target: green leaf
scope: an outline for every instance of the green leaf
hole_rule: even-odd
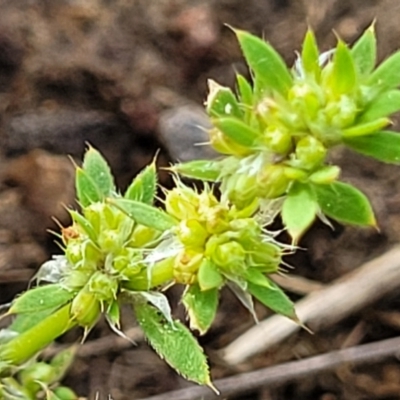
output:
[[[361,115],[357,118],[357,123],[362,123],[371,122],[380,118],[388,116],[400,110],[400,90],[391,90],[383,93],[379,95],[368,105]]]
[[[252,115],[253,105],[253,90],[250,84],[247,79],[238,73],[236,77],[237,81],[237,89],[239,96],[240,102],[240,106],[242,107],[244,114],[243,118],[244,122],[249,123]]]
[[[78,224],[86,233],[91,240],[95,243],[97,242],[97,235],[91,223],[83,216],[77,212],[69,209],[68,212],[70,213],[72,220]]]
[[[262,286],[267,288],[271,288],[271,284],[270,286],[271,281],[267,279],[266,278],[265,274],[260,271],[259,269],[255,268],[249,268],[248,270],[247,268],[245,275],[246,281],[256,285],[258,286]]]
[[[205,334],[211,326],[216,314],[218,303],[218,288],[202,291],[197,283],[187,287],[187,289],[182,297],[182,301],[188,313],[190,323],[190,327],[193,331],[195,329],[199,331],[201,335]]]
[[[204,258],[199,268],[198,275],[198,280],[201,290],[207,290],[211,289],[218,288],[223,284],[224,280],[222,276],[219,272],[217,267],[210,259]]]
[[[294,305],[288,297],[276,284],[266,277],[264,276],[266,282],[262,285],[258,284],[248,281],[248,289],[251,294],[264,305],[269,308],[273,311],[277,313],[285,316],[297,322],[299,322],[295,312]]]
[[[172,166],[172,170],[182,175],[190,178],[195,179],[210,181],[215,181],[219,178],[221,169],[218,163],[213,161],[205,160],[195,160],[187,162],[176,164]]]
[[[194,337],[186,327],[178,321],[174,321],[172,324],[165,320],[161,314],[153,307],[146,303],[138,302],[134,304],[137,320],[150,344],[161,357],[173,368],[185,378],[201,385],[205,385],[212,386],[209,373],[209,369],[206,358],[201,348]]]
[[[102,194],[97,186],[91,177],[81,168],[77,168],[76,172],[75,181],[76,190],[77,196],[79,202],[82,207],[86,207],[93,203],[99,202],[104,199]]]
[[[316,201],[315,196],[309,185],[298,182],[294,182],[290,188],[282,207],[282,216],[283,222],[293,240],[294,243],[298,243],[298,241],[303,234],[308,229],[315,219],[318,209],[318,205]]]
[[[369,201],[365,195],[353,186],[340,182],[335,182],[328,185],[314,185],[314,190],[316,194],[318,203],[323,213],[332,218],[340,222],[364,226],[376,226],[376,221]]]
[[[124,198],[141,202],[151,205],[153,204],[156,193],[157,187],[157,176],[155,162],[154,160],[153,163],[141,171],[132,182],[124,194]]]
[[[380,161],[393,164],[400,164],[400,133],[389,131],[382,131],[368,136],[344,139],[344,143],[352,149],[359,153],[372,157]]]
[[[396,52],[383,62],[370,76],[367,82],[370,86],[374,87],[381,92],[396,88],[400,85],[400,52]]]
[[[50,285],[41,286],[30,289],[17,298],[13,303],[9,311],[10,314],[31,313],[39,312],[47,309],[51,309],[62,306],[70,301],[74,296],[74,292],[65,289],[59,284],[48,284]]]
[[[86,173],[93,181],[96,185],[103,196],[104,197],[110,196],[115,190],[115,186],[113,177],[110,170],[109,165],[99,152],[92,147],[90,146],[85,154],[83,164],[83,169]]]
[[[76,352],[78,347],[75,345],[62,350],[55,355],[51,361],[50,364],[53,369],[53,380],[48,383],[53,383],[61,381],[72,364],[74,360]]]
[[[243,113],[240,108],[238,103],[236,97],[230,88],[221,86],[213,80],[208,81],[209,88],[209,92],[206,103],[206,110],[208,114],[212,117],[216,117],[231,116],[241,119],[243,117]]]
[[[342,139],[350,138],[359,137],[372,134],[378,131],[387,126],[391,121],[387,118],[380,118],[370,122],[361,123],[350,128],[342,130]]]
[[[260,133],[243,122],[237,119],[233,118],[225,117],[226,118],[215,119],[211,120],[214,126],[221,130],[225,135],[237,143],[246,147],[250,147],[254,145],[256,139],[259,137]]]
[[[332,60],[333,66],[328,79],[328,84],[332,92],[338,96],[351,93],[355,88],[357,80],[356,77],[356,72],[354,62],[352,57],[350,51],[345,43],[339,40],[337,47]]]
[[[314,33],[311,29],[308,29],[303,42],[303,46],[301,56],[301,60],[303,69],[306,74],[313,76],[317,78],[319,77],[321,69],[319,63],[319,51]]]
[[[376,62],[376,55],[377,51],[376,47],[376,38],[375,34],[374,25],[372,24],[363,34],[352,47],[351,52],[357,72],[362,76],[366,76],[372,72],[375,66]]]
[[[28,330],[49,316],[59,308],[55,307],[32,313],[17,314],[11,325],[7,328],[15,332],[22,333]]]
[[[240,30],[234,30],[239,42],[245,58],[254,75],[255,91],[260,98],[265,93],[270,93],[277,92],[285,96],[292,85],[293,81],[292,77],[281,56],[274,50],[272,46],[259,38],[247,32]]]
[[[126,199],[116,199],[111,198],[106,201],[118,208],[139,224],[162,231],[168,230],[177,224],[176,220],[165,212],[153,206],[138,201]]]

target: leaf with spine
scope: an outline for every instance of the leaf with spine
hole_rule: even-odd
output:
[[[57,307],[60,307],[67,303],[74,297],[75,293],[64,288],[59,284],[48,284],[50,285],[41,286],[30,289],[17,298],[13,303],[8,312],[10,314],[33,313],[42,311],[48,309],[53,309]]]
[[[212,261],[207,258],[204,258],[199,268],[197,277],[199,285],[202,291],[206,290],[215,289],[219,289],[224,282],[223,276],[219,272],[217,267]]]
[[[97,234],[94,229],[92,225],[84,216],[73,210],[68,210],[68,211],[71,216],[72,220],[78,224],[85,232],[88,236],[92,242],[97,243]]]
[[[292,77],[281,56],[276,52],[272,46],[261,39],[245,31],[233,29],[236,35],[247,63],[254,74],[254,91],[258,97],[262,97],[263,94],[277,92],[282,95],[286,95],[293,83]]]
[[[371,135],[360,137],[345,139],[343,143],[355,151],[362,154],[376,159],[383,162],[393,164],[400,164],[400,135],[398,132],[388,131],[382,131]]]
[[[287,228],[288,232],[292,238],[294,244],[298,243],[298,241],[305,232],[311,225],[315,219],[318,209],[318,205],[316,201],[314,193],[308,184],[298,182],[294,182],[290,188],[282,206],[282,219],[285,227]]]
[[[79,202],[82,207],[86,207],[93,203],[103,201],[104,197],[97,186],[93,180],[83,169],[78,167],[76,170],[75,181],[76,190],[77,196]]]
[[[172,324],[165,320],[161,314],[152,306],[147,303],[137,302],[134,305],[137,320],[150,344],[159,355],[162,358],[173,368],[185,378],[201,385],[207,385],[212,387],[207,360],[201,348],[194,337],[186,327],[178,321],[174,321]]]
[[[87,151],[84,156],[83,169],[86,173],[94,182],[104,198],[110,196],[116,190],[113,177],[109,166],[107,162],[100,153],[100,152],[93,148],[90,145]]]
[[[382,129],[387,126],[391,121],[387,118],[380,118],[370,122],[361,123],[350,128],[342,130],[342,139],[358,137],[370,135]]]
[[[124,195],[125,199],[133,200],[145,203],[151,205],[153,204],[155,198],[157,187],[157,175],[156,170],[155,159],[151,164],[142,170],[135,178],[129,186]]]
[[[351,93],[356,87],[357,79],[354,62],[349,49],[343,41],[339,40],[338,44],[335,51],[332,62],[332,67],[327,78],[327,84],[332,93],[338,96]]]
[[[276,284],[266,277],[264,276],[265,283],[261,284],[256,284],[248,280],[248,291],[258,300],[267,307],[273,311],[277,313],[287,317],[298,323],[298,318],[295,312],[294,304],[284,292]]]
[[[173,324],[173,318],[172,320],[171,310],[169,302],[167,298],[164,294],[157,292],[148,292],[142,291],[144,292],[139,292],[142,297],[148,302],[154,306],[163,316],[166,321],[171,324]]]
[[[375,66],[376,62],[376,56],[377,52],[376,39],[374,27],[373,23],[363,34],[356,42],[351,49],[351,54],[357,71],[360,76],[368,76],[373,70]]]
[[[340,222],[345,223],[363,226],[376,226],[376,221],[369,201],[365,195],[353,186],[342,182],[335,182],[328,185],[314,185],[313,188],[316,195],[319,206],[322,212],[329,217]]]
[[[225,118],[213,119],[212,120],[213,125],[221,131],[228,137],[237,143],[243,146],[248,147],[253,146],[256,140],[260,135],[259,132],[243,122],[237,119],[228,117],[223,117]]]
[[[171,170],[189,178],[202,180],[209,181],[217,181],[220,175],[221,168],[217,162],[206,160],[195,160],[187,162],[175,164],[171,168]]]
[[[208,82],[209,92],[206,103],[206,110],[210,117],[215,117],[232,116],[242,120],[243,113],[239,106],[238,102],[236,97],[230,88],[222,86],[210,79]]]
[[[244,116],[243,118],[244,122],[249,123],[253,114],[252,109],[253,111],[253,90],[250,84],[246,78],[239,74],[238,73],[236,77],[237,81],[237,89],[242,110],[243,110]]]
[[[311,29],[308,29],[303,42],[301,57],[302,68],[303,68],[305,74],[313,76],[318,79],[320,75],[321,69],[319,62],[319,51],[314,33]]]
[[[378,67],[370,76],[367,81],[367,84],[376,90],[381,92],[396,88],[400,85],[400,52],[396,52],[396,53],[392,55],[382,63]]]
[[[389,90],[377,96],[372,102],[368,104],[366,108],[362,113],[357,119],[357,124],[365,123],[374,121],[381,118],[386,117],[400,110],[400,90]]]
[[[201,335],[205,334],[210,327],[216,315],[218,303],[218,290],[217,288],[206,290],[202,290],[197,283],[192,285],[188,286],[182,297],[182,302],[184,305],[188,314],[191,329],[199,331]]]
[[[176,220],[165,212],[155,207],[142,202],[133,200],[116,198],[107,199],[108,203],[118,208],[139,224],[161,231],[167,230],[173,227],[177,224]]]

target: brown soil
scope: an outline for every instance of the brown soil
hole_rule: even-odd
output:
[[[87,141],[101,150],[110,163],[122,189],[160,148],[159,164],[166,166],[170,161],[203,155],[204,148],[193,148],[192,154],[185,153],[196,140],[190,135],[194,125],[206,123],[200,107],[206,95],[206,83],[209,78],[233,87],[235,71],[247,72],[233,34],[224,23],[262,35],[278,49],[291,65],[308,24],[312,26],[323,49],[329,49],[335,42],[335,33],[351,44],[375,18],[381,59],[400,47],[400,5],[397,0],[304,0],[300,1],[278,0],[156,0],[57,0],[0,0],[0,303],[8,302],[25,287],[39,266],[57,249],[47,229],[57,229],[51,216],[68,225],[68,218],[63,205],[74,205],[74,167],[66,155],[80,161]],[[371,197],[380,226],[380,232],[339,226],[334,231],[317,223],[300,244],[309,252],[301,252],[292,261],[296,274],[327,283],[380,254],[400,239],[400,168],[383,165],[339,149],[334,155],[344,170],[343,179],[355,183]],[[234,369],[226,369],[213,354],[253,324],[251,317],[228,292],[223,292],[218,316],[212,329],[201,341],[211,358],[213,378],[217,378],[335,349],[395,336],[400,329],[399,296],[393,295],[347,319],[333,328],[313,336],[303,332],[271,352],[260,354]],[[65,381],[81,395],[102,400],[110,394],[114,400],[137,399],[188,385],[142,342],[136,347],[127,346],[119,350],[111,346],[103,351],[78,358]],[[400,399],[400,365],[391,361],[384,364],[356,368],[346,365],[331,373],[317,374],[300,382],[259,390],[240,399],[288,400],[295,399],[322,400]],[[89,341],[112,335],[106,325],[102,323],[90,334]],[[165,172],[160,172],[160,182],[168,187],[171,183]],[[127,309],[126,329],[135,324]],[[73,331],[65,340],[74,341],[79,335]],[[267,317],[267,311],[259,307],[259,318]],[[178,294],[173,290],[170,297],[176,302]]]

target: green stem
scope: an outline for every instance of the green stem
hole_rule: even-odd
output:
[[[71,328],[76,325],[76,322],[71,320],[70,313],[70,304],[67,304],[34,326],[3,345],[0,349],[0,359],[4,360],[12,365],[19,365],[30,359],[37,353],[47,346],[53,341]]]

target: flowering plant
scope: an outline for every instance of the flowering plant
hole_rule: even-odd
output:
[[[358,152],[395,165],[400,162],[400,135],[385,129],[390,123],[388,116],[400,109],[400,53],[396,53],[376,68],[376,40],[371,26],[351,49],[339,39],[336,49],[319,55],[313,32],[307,31],[302,51],[291,71],[287,68],[281,58],[268,43],[244,31],[234,30],[251,71],[252,84],[241,75],[237,76],[237,93],[212,81],[206,104],[213,126],[209,131],[210,145],[222,155],[216,160],[197,160],[172,166],[176,185],[172,190],[164,190],[164,208],[155,207],[157,184],[155,162],[148,166],[137,176],[123,194],[118,191],[108,164],[98,151],[89,147],[81,167],[76,167],[76,192],[81,211],[69,210],[73,225],[62,229],[59,239],[64,253],[43,264],[36,277],[37,285],[14,300],[8,312],[16,317],[0,339],[0,393],[18,392],[17,399],[32,399],[39,396],[57,399],[71,398],[53,384],[62,374],[34,375],[23,372],[19,381],[9,377],[14,371],[32,360],[47,345],[74,326],[83,326],[85,336],[103,314],[114,332],[124,336],[120,326],[120,309],[122,304],[130,304],[146,338],[160,356],[187,379],[212,387],[206,357],[189,329],[173,317],[164,290],[174,284],[184,285],[182,301],[188,315],[190,329],[205,335],[217,313],[219,291],[224,286],[229,287],[254,316],[253,297],[272,310],[298,322],[292,302],[269,275],[279,272],[283,255],[294,251],[300,238],[317,216],[329,224],[328,218],[357,225],[376,226],[376,221],[368,199],[357,188],[339,181],[340,168],[328,162],[329,149],[338,145],[345,145]],[[280,244],[267,226],[279,215],[292,238],[290,245]],[[199,179],[202,183],[201,190],[186,186],[178,175]],[[216,195],[215,184],[221,195]]]

